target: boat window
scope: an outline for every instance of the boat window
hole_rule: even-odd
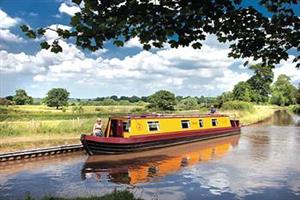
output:
[[[159,131],[159,121],[148,121],[148,125],[149,131]]]
[[[125,132],[129,132],[130,128],[130,121],[126,121],[124,122],[123,123],[123,131]]]
[[[190,128],[190,121],[188,120],[181,120],[181,126],[183,129]]]
[[[212,119],[212,126],[217,126],[218,125],[217,120],[218,119]]]
[[[203,127],[204,125],[203,124],[203,120],[201,118],[199,121],[199,127]]]

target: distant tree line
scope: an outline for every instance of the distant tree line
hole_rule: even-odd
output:
[[[269,103],[281,106],[287,106],[295,104],[300,104],[300,83],[298,89],[292,84],[290,78],[283,74],[278,76],[277,80],[273,83],[274,74],[271,67],[258,64],[250,67],[254,73],[248,80],[237,83],[234,87],[232,91],[222,93],[222,94],[216,97],[178,96],[169,91],[163,90],[158,91],[149,96],[144,96],[140,97],[136,96],[119,96],[115,95],[106,97],[98,97],[94,99],[70,99],[69,97],[70,93],[64,88],[54,88],[48,91],[47,96],[39,103],[43,103],[50,107],[55,107],[58,109],[69,105],[74,106],[81,106],[90,105],[99,106],[122,105],[142,105],[146,106],[146,109],[155,111],[182,110],[196,110],[202,107],[208,107],[212,105],[221,108],[224,103],[233,101],[244,102],[251,102],[257,104],[264,104]],[[22,89],[18,89],[14,96],[8,96],[4,98],[0,98],[0,105],[22,105],[35,103],[32,97],[27,95],[26,91]],[[78,108],[76,112],[81,111]]]
[[[15,91],[15,95],[13,96],[8,96],[4,98],[0,98],[0,105],[7,105],[5,106],[12,105],[18,105],[33,104],[33,97],[29,96],[28,96],[26,91],[22,89],[19,89]]]
[[[241,81],[235,85],[232,91],[223,93],[217,97],[217,101],[218,107],[221,107],[224,102],[232,101],[236,101],[251,102],[258,104],[264,104],[269,103],[281,106],[287,106],[295,104],[298,102],[297,95],[299,96],[300,84],[299,86],[298,93],[296,87],[291,83],[290,77],[282,74],[278,76],[277,80],[272,84],[274,75],[272,71],[272,67],[268,66],[263,66],[259,64],[249,67],[254,71],[254,75],[246,81]]]

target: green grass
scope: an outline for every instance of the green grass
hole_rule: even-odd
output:
[[[267,105],[254,105],[253,110],[234,110],[236,109],[230,110],[222,110],[219,112],[224,113],[225,113],[232,117],[232,118],[239,119],[241,124],[243,125],[247,125],[259,122],[273,115],[275,111],[281,109],[281,108],[277,106]]]
[[[244,111],[253,112],[254,110],[254,105],[252,103],[240,101],[229,101],[227,102],[226,102],[222,105],[222,109],[225,110],[235,110]]]
[[[136,198],[133,193],[127,190],[119,191],[116,190],[111,193],[98,197],[83,197],[69,198],[51,197],[47,197],[47,196],[41,199],[42,200],[143,200],[140,198]],[[28,195],[25,198],[25,200],[38,200]]]
[[[289,107],[289,108],[293,113],[300,114],[300,105],[298,104],[299,105],[294,105]]]
[[[19,121],[40,120],[71,120],[75,118],[88,118],[107,117],[111,115],[115,115],[120,114],[135,112],[136,110],[143,111],[144,106],[131,105],[133,106],[82,106],[82,113],[74,112],[74,106],[66,107],[66,111],[58,110],[44,106],[28,105],[22,106],[11,106],[7,107],[3,106],[0,106],[0,122],[7,121]]]

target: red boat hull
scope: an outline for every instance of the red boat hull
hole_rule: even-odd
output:
[[[149,150],[150,149],[159,148],[176,145],[203,140],[219,137],[221,137],[238,134],[240,133],[240,127],[232,127],[228,128],[218,128],[202,130],[190,131],[183,131],[171,133],[167,133],[155,134],[144,136],[137,136],[128,138],[116,137],[101,137],[89,135],[81,135],[81,141],[85,149],[89,155],[100,154],[119,154],[137,151]]]

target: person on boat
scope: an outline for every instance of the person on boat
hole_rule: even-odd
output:
[[[210,109],[210,114],[215,114],[217,112],[216,108],[212,105]]]
[[[97,136],[101,136],[99,137],[103,136],[102,127],[102,120],[99,118],[97,118],[96,123],[94,125],[93,130],[93,134]]]

